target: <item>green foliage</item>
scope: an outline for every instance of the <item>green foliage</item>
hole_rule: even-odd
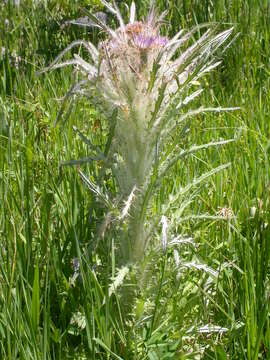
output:
[[[74,126],[97,147],[105,149],[108,130],[102,116],[84,100],[75,103],[69,121],[62,126],[52,127],[60,107],[58,99],[69,90],[72,77],[70,68],[37,78],[35,72],[48,63],[75,38],[96,39],[97,33],[73,26],[61,29],[62,21],[81,16],[80,6],[93,9],[89,1],[60,2],[56,1],[40,2],[24,1],[17,7],[10,1],[0,3],[0,43],[8,55],[0,55],[0,285],[0,357],[4,359],[144,359],[268,359],[270,355],[269,284],[270,263],[269,258],[270,219],[269,186],[269,51],[269,33],[270,7],[268,1],[184,0],[169,6],[167,29],[171,35],[182,26],[189,28],[206,20],[234,23],[239,36],[222,57],[225,62],[204,82],[208,90],[200,101],[205,105],[242,106],[242,112],[237,114],[201,115],[194,121],[186,141],[190,144],[210,143],[213,139],[238,137],[236,142],[220,149],[203,149],[191,158],[178,160],[173,169],[173,175],[162,179],[163,187],[152,204],[153,211],[159,212],[166,197],[176,189],[183,188],[193,177],[223,163],[231,162],[231,168],[211,178],[210,182],[199,189],[194,189],[197,200],[188,203],[176,203],[174,210],[168,216],[173,227],[171,234],[181,233],[193,238],[193,244],[183,244],[172,247],[162,256],[160,243],[150,251],[140,268],[142,282],[137,283],[135,273],[131,271],[110,297],[108,292],[119,272],[115,262],[117,251],[115,238],[105,235],[98,238],[93,236],[97,223],[103,229],[100,219],[104,217],[104,209],[83,184],[77,169],[59,165],[64,161],[88,157],[92,153]],[[102,166],[101,162],[80,165],[80,170],[95,177]],[[229,330],[223,332],[205,331],[204,325],[215,325]],[[115,185],[106,172],[103,179],[113,194]],[[135,305],[132,309],[124,307],[125,298],[133,296]],[[179,257],[185,265],[176,267],[174,250],[178,250]],[[167,0],[157,2],[160,12],[167,7]],[[230,208],[234,216],[220,221],[217,217],[229,213]],[[142,1],[139,13],[144,14],[149,4]],[[203,269],[191,267],[191,263],[206,265]],[[75,271],[75,258],[79,260],[80,272]],[[195,214],[209,214],[208,218],[200,218]],[[171,141],[179,141],[176,134]],[[185,222],[178,221],[184,214]]]

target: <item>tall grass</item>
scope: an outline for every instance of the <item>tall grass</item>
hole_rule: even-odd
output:
[[[180,1],[169,7],[169,32],[173,33],[180,25],[189,28],[198,23],[209,21],[233,23],[239,36],[223,56],[223,65],[204,83],[209,89],[200,101],[204,104],[234,106],[242,106],[242,113],[213,116],[209,114],[201,115],[194,120],[187,140],[190,144],[208,142],[218,137],[226,138],[237,137],[236,142],[218,150],[203,150],[195,156],[175,166],[174,175],[163,179],[164,186],[153,205],[153,212],[161,207],[165,197],[197,175],[221,163],[232,162],[230,169],[213,177],[206,185],[193,191],[196,198],[192,204],[177,203],[178,217],[172,212],[169,218],[176,232],[180,231],[193,241],[180,244],[177,249],[172,247],[163,257],[152,248],[140,268],[142,282],[137,284],[135,274],[129,272],[118,289],[111,286],[120,275],[115,263],[116,245],[114,236],[93,238],[97,221],[103,217],[104,210],[82,183],[76,168],[60,166],[63,161],[89,156],[89,150],[73,129],[75,125],[86,135],[86,125],[92,129],[88,135],[94,145],[104,148],[107,129],[103,118],[83,100],[75,104],[69,120],[64,126],[52,127],[60,107],[59,97],[64,96],[70,85],[72,75],[68,69],[38,78],[34,74],[75,38],[95,38],[96,33],[89,33],[84,29],[70,26],[64,31],[60,29],[62,21],[80,16],[78,3],[68,4],[60,8],[58,2],[39,3],[23,2],[17,7],[11,2],[0,4],[1,18],[0,42],[7,55],[0,57],[1,96],[0,119],[0,150],[1,242],[0,351],[2,359],[197,359],[268,359],[270,355],[269,294],[269,216],[270,212],[269,195],[269,30],[270,10],[268,1]],[[124,300],[131,290],[136,304],[129,316],[125,315]],[[96,175],[100,164],[88,164],[84,171]],[[168,5],[165,1],[157,1],[160,12]],[[141,2],[140,12],[144,14],[148,3]],[[113,192],[114,186],[106,175],[105,180]],[[203,213],[209,215],[207,220],[195,215]],[[77,274],[74,268],[78,260],[80,269]],[[223,222],[215,218],[225,214]],[[179,216],[185,217],[186,221],[179,223]],[[16,53],[20,58],[16,68]],[[181,262],[175,267],[178,256]],[[195,265],[204,264],[203,268]]]

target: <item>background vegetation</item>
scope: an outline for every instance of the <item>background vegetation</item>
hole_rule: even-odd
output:
[[[206,264],[203,268],[178,269],[173,263],[173,249],[163,256],[152,249],[140,268],[140,284],[132,273],[122,282],[120,290],[111,295],[110,285],[117,272],[115,265],[117,254],[113,238],[94,238],[95,228],[104,211],[84,186],[75,167],[60,167],[61,162],[86,156],[89,151],[73,130],[75,125],[97,145],[105,147],[108,124],[84,99],[76,102],[68,120],[62,125],[52,127],[60,107],[60,99],[68,91],[74,75],[70,67],[37,77],[36,71],[47,65],[74,39],[83,38],[97,42],[97,31],[71,25],[63,26],[65,21],[81,16],[80,7],[96,11],[103,10],[98,1],[25,1],[2,1],[0,5],[0,199],[1,203],[0,220],[0,338],[0,357],[4,359],[188,359],[270,359],[270,224],[270,183],[269,178],[270,118],[270,4],[268,0],[199,0],[155,1],[159,10],[169,9],[167,32],[172,35],[181,27],[188,28],[203,22],[219,22],[233,24],[238,37],[222,56],[224,62],[204,83],[207,90],[200,100],[204,105],[241,106],[241,112],[218,115],[201,115],[194,120],[187,141],[191,144],[208,142],[217,138],[236,138],[236,142],[222,148],[202,152],[175,167],[173,175],[164,180],[164,188],[154,206],[161,208],[165,194],[202,172],[220,164],[232,162],[229,169],[215,176],[192,194],[197,197],[184,213],[195,217],[175,226],[181,233],[194,239],[195,246],[183,245],[179,251],[181,258]],[[130,290],[135,299],[133,309],[125,309],[125,297]],[[141,1],[136,3],[140,14],[145,14],[149,2]],[[100,164],[88,164],[84,170],[95,175]],[[214,216],[207,220],[196,217],[200,212]],[[224,221],[215,220],[217,214],[224,215]],[[76,271],[79,258],[80,272]]]

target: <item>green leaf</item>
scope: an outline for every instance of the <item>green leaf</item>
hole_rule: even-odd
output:
[[[103,157],[99,156],[92,156],[94,157],[89,157],[77,159],[74,159],[62,162],[60,165],[61,166],[71,166],[85,164],[94,161],[99,161],[104,159]]]
[[[225,351],[221,345],[220,345],[216,347],[216,356],[217,360],[227,360],[227,356]]]
[[[160,86],[159,91],[159,95],[155,104],[155,107],[152,115],[151,120],[148,126],[151,128],[155,121],[158,113],[161,107],[163,100],[165,96],[165,91],[167,87],[167,83],[165,82]]]
[[[109,151],[111,147],[113,136],[114,138],[115,129],[117,121],[118,110],[116,109],[115,109],[112,114],[112,118],[111,119],[109,133],[107,141],[105,147],[104,156],[107,157],[109,153]]]
[[[38,264],[36,264],[34,278],[32,293],[32,318],[34,330],[37,331],[38,329],[39,323],[40,309],[40,305],[39,286],[39,268]]]
[[[110,350],[108,346],[106,344],[105,345],[103,341],[97,338],[94,338],[93,340],[102,347],[114,357],[115,359],[120,360],[125,360]]]
[[[155,351],[151,350],[148,355],[149,360],[159,360],[159,358]]]

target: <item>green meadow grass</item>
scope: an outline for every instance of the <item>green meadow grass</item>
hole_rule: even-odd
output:
[[[178,222],[177,211],[170,214],[170,220],[175,223],[176,232],[194,237],[195,249],[184,244],[180,249],[180,257],[188,261],[197,260],[208,267],[202,270],[192,268],[179,271],[174,265],[172,249],[164,256],[151,247],[142,264],[124,280],[120,290],[110,296],[111,279],[117,275],[117,249],[115,245],[117,234],[96,238],[95,229],[105,211],[81,181],[77,167],[60,166],[64,161],[90,156],[91,152],[74,131],[75,126],[96,145],[104,149],[108,127],[102,116],[83,99],[76,101],[68,119],[64,119],[55,128],[53,124],[61,107],[60,100],[71,86],[74,76],[70,67],[38,76],[35,72],[47,65],[74,39],[83,38],[97,42],[97,32],[71,26],[61,29],[63,22],[80,16],[80,6],[94,11],[102,9],[98,1],[68,2],[49,1],[39,2],[23,1],[16,7],[11,0],[0,4],[0,127],[0,239],[0,359],[23,359],[125,359],[219,359],[270,359],[270,176],[269,167],[270,145],[270,5],[268,0],[254,0],[176,1],[168,7],[167,1],[157,0],[159,11],[168,8],[168,32],[173,35],[181,26],[188,28],[203,22],[223,22],[225,28],[233,24],[238,36],[222,56],[223,64],[204,81],[206,90],[198,102],[207,106],[240,106],[242,110],[232,113],[200,116],[192,120],[191,130],[186,140],[189,145],[204,143],[219,139],[236,138],[234,142],[219,148],[204,150],[176,165],[172,173],[163,179],[164,187],[153,204],[153,209],[160,210],[165,198],[178,187],[221,164],[232,163],[229,168],[213,176],[189,195],[195,199],[184,211],[185,222]],[[100,170],[101,164],[89,163],[80,167],[94,178]],[[224,327],[227,332],[197,332],[202,325]],[[79,258],[80,275],[72,285],[74,258]],[[216,214],[222,214],[222,209],[234,213],[232,218],[217,221]],[[146,14],[147,1],[137,3],[140,14]],[[131,310],[124,301],[132,296],[134,300]],[[113,193],[114,185],[108,176],[105,180]],[[174,209],[179,211],[183,203],[178,201]],[[200,218],[198,214],[208,214],[208,218]],[[211,272],[212,268],[219,274],[216,278]]]

